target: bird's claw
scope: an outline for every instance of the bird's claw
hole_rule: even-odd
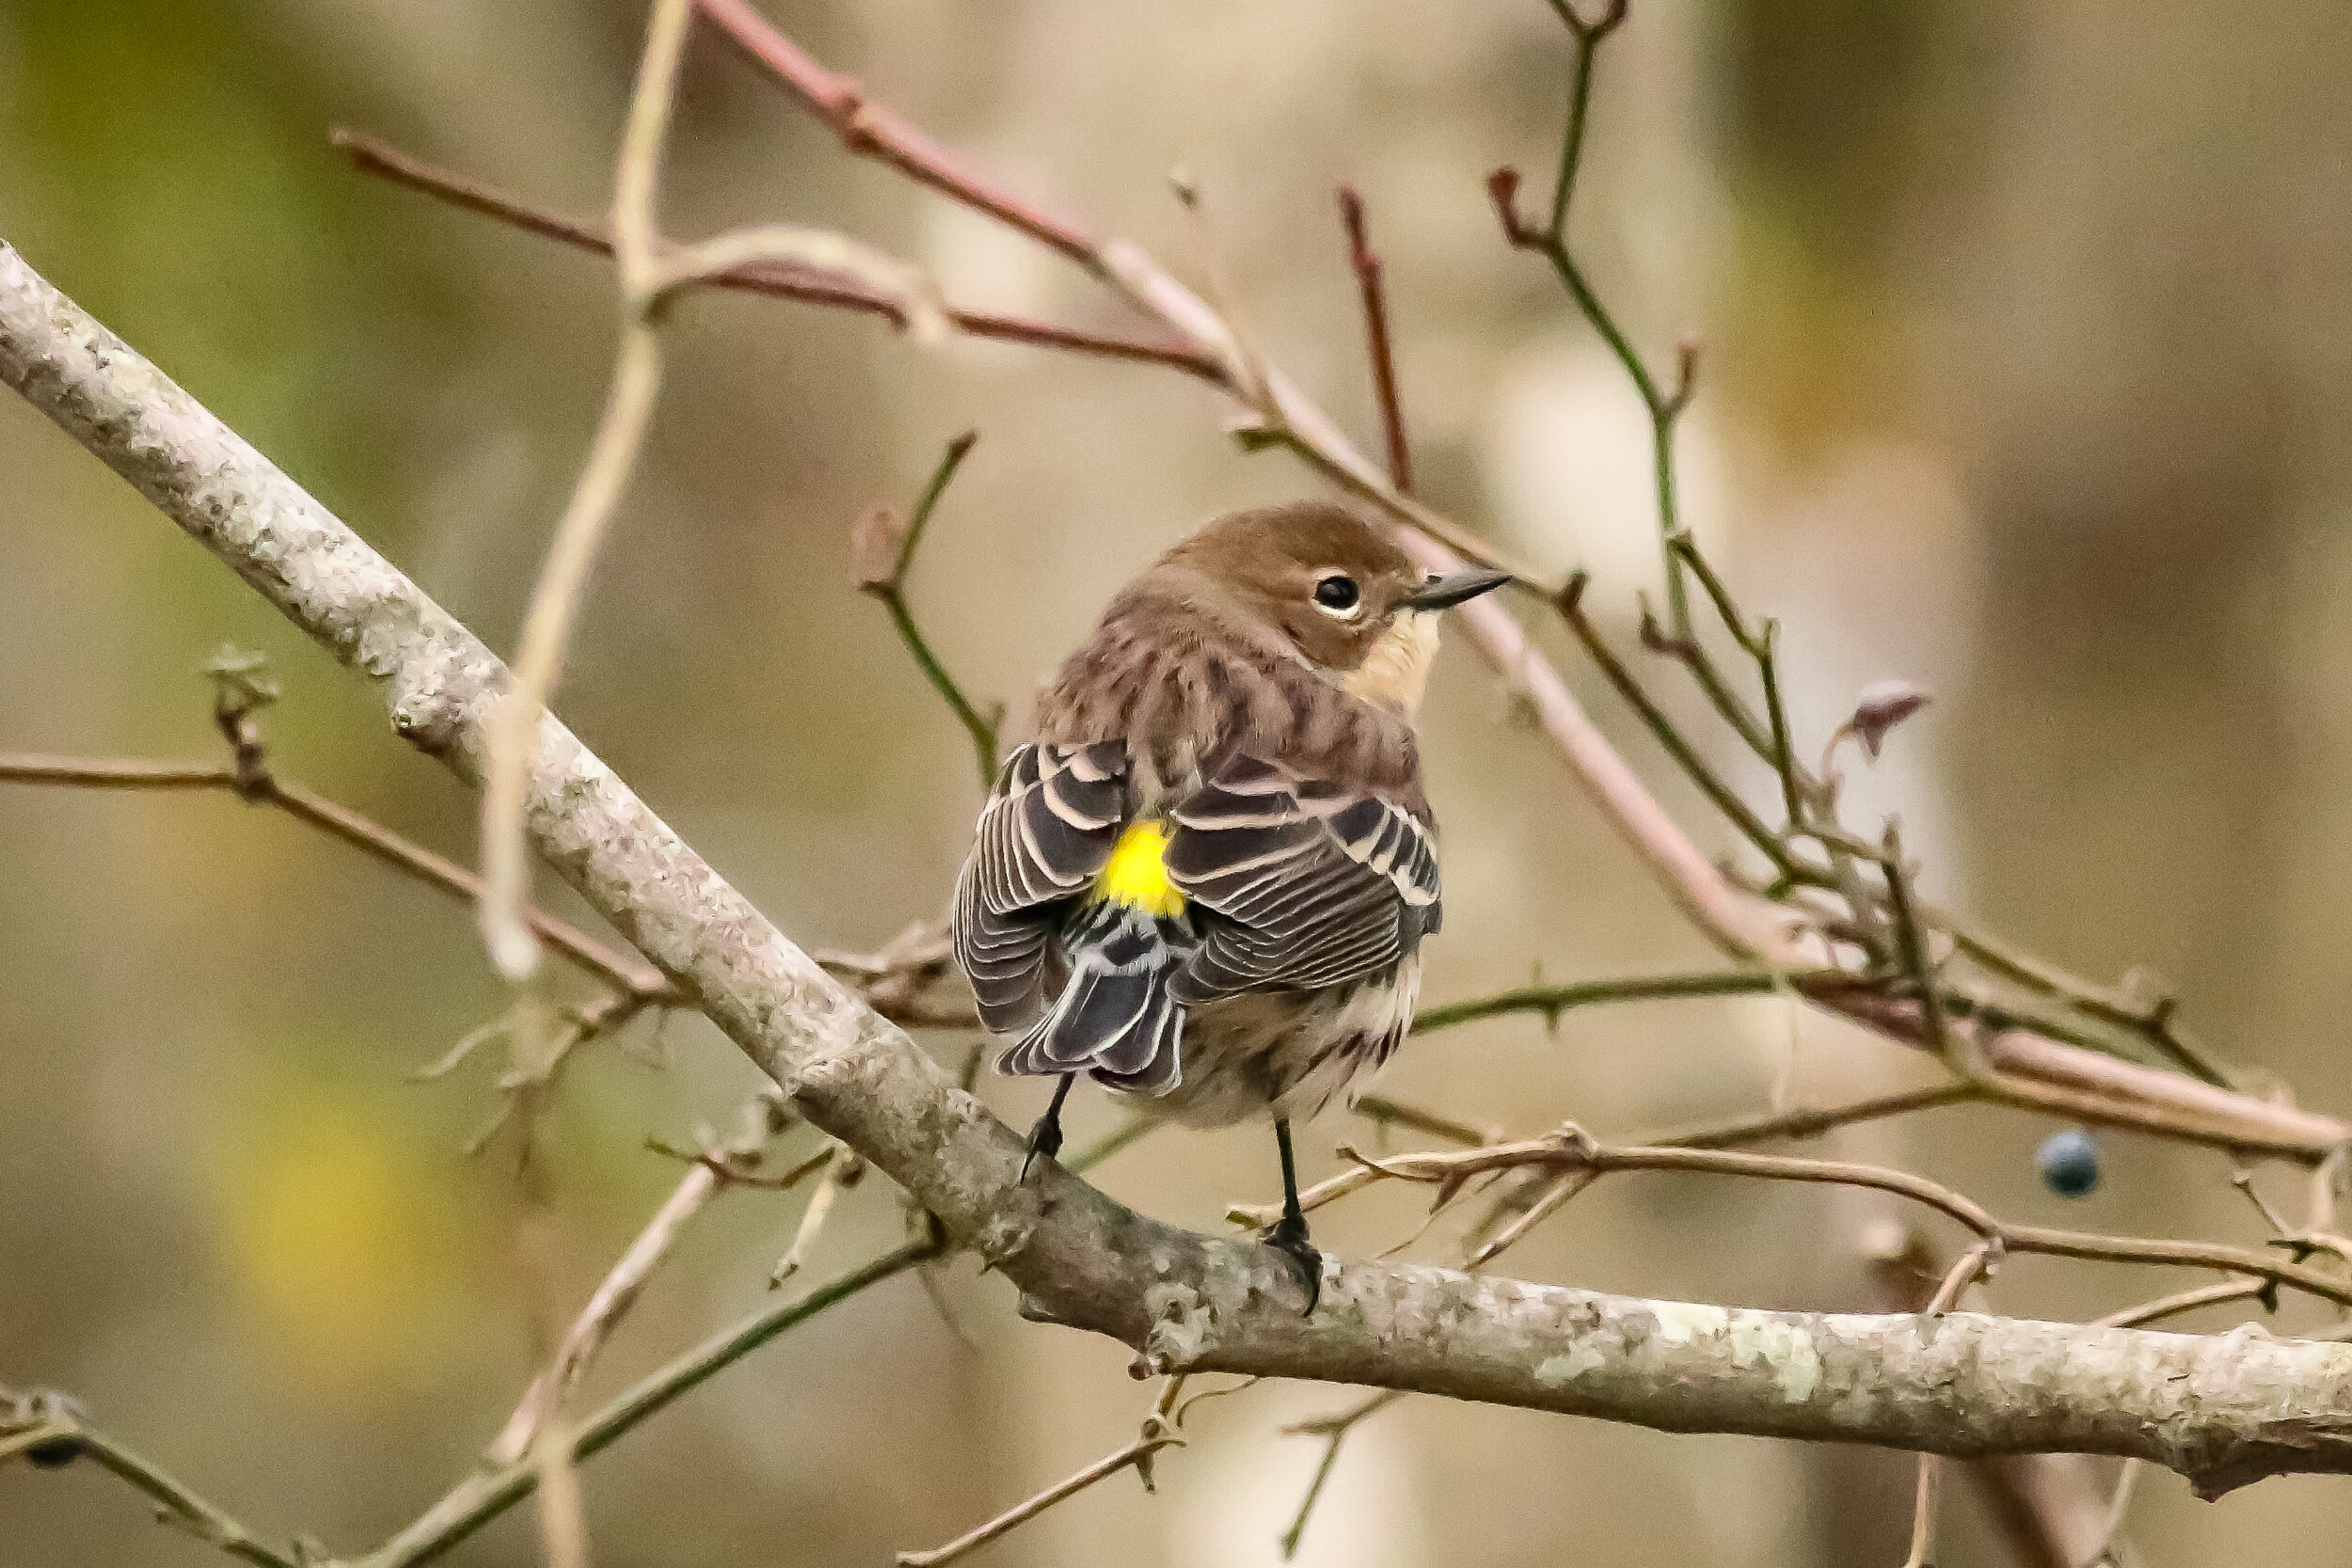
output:
[[[1302,1316],[1311,1316],[1319,1300],[1324,1266],[1324,1256],[1310,1243],[1307,1226],[1302,1217],[1288,1216],[1260,1232],[1260,1242],[1281,1254],[1295,1269],[1306,1296],[1306,1306]]]
[[[1035,1124],[1029,1137],[1020,1178],[1025,1180],[1034,1163],[1041,1155],[1050,1160],[1057,1156],[1063,1143],[1062,1130],[1057,1117],[1049,1113]]]

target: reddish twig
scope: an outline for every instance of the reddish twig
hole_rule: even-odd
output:
[[[424,162],[373,135],[339,127],[329,136],[359,170],[465,210],[592,254],[609,258],[614,253],[611,239],[596,230],[524,203],[483,182]],[[950,307],[946,313],[955,328],[971,336],[1097,356],[1162,365],[1219,385],[1224,384],[1224,370],[1215,356],[1168,338],[1155,339],[1073,328],[1027,318]],[[686,285],[691,288],[715,288],[879,316],[902,331],[910,325],[899,302],[842,273],[790,261],[750,261]]]
[[[1409,455],[1389,329],[1381,258],[1369,247],[1363,199],[1351,185],[1339,186],[1338,200],[1349,245],[1349,260],[1360,292],[1371,364],[1382,423],[1389,470],[1393,487],[1402,494],[1412,489]]]
[[[936,190],[1034,239],[1100,276],[1108,276],[1102,260],[1103,242],[1081,227],[1006,190],[966,166],[958,152],[928,135],[887,107],[869,102],[861,84],[848,75],[831,72],[759,15],[745,0],[694,0],[696,10],[755,61],[790,89],[817,119],[836,134],[849,152],[882,162],[918,183]]]

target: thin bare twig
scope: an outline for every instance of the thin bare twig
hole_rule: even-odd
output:
[[[952,960],[952,947],[944,923],[917,919],[873,953],[858,953],[836,949],[817,949],[811,955],[829,971],[842,977],[881,1015],[906,1027],[977,1028],[978,1019],[969,990]]]
[[[1401,494],[1412,490],[1410,457],[1389,326],[1381,258],[1369,247],[1363,199],[1351,185],[1339,186],[1338,200],[1347,239],[1350,265],[1359,284],[1375,395],[1381,420],[1391,483]]]
[[[1364,1095],[1354,1103],[1353,1112],[1383,1128],[1406,1127],[1470,1147],[1499,1142],[1503,1138],[1503,1129],[1493,1125],[1476,1124],[1405,1103],[1385,1096]]]
[[[577,1007],[552,1007],[527,991],[517,995],[501,1018],[467,1036],[440,1059],[411,1075],[416,1081],[429,1081],[453,1069],[471,1052],[489,1039],[502,1037],[509,1042],[509,1065],[495,1082],[502,1099],[499,1109],[467,1143],[468,1154],[480,1154],[509,1124],[518,1122],[527,1130],[563,1069],[580,1047],[621,1028],[653,1002],[633,992],[611,991]]]
[[[549,212],[528,205],[490,186],[421,160],[370,135],[339,127],[329,136],[358,170],[473,213],[589,253],[611,257],[614,247],[605,235]],[[1106,358],[1153,364],[1221,385],[1222,367],[1214,356],[1164,336],[1148,338],[1066,326],[1028,318],[946,306],[947,318],[955,330],[969,336]],[[870,289],[857,277],[797,262],[758,261],[684,282],[684,288],[715,288],[875,315],[903,331],[911,325],[899,300]]]
[[[2177,1021],[2177,998],[2160,988],[2153,996],[2136,994],[2137,971],[2115,989],[2102,986],[1932,911],[1961,950],[1986,968],[2036,991],[2063,999],[2090,1016],[2116,1024],[2142,1037],[2186,1070],[2215,1085],[2237,1092],[2244,1088],[2233,1073],[2215,1059]]]
[[[2152,1300],[2093,1320],[2098,1327],[2140,1327],[2202,1307],[2239,1302],[2263,1300],[2274,1288],[2266,1282],[2234,1281],[2201,1287]]]
[[[1171,1415],[1186,1378],[1180,1374],[1168,1379],[1151,1412],[1145,1418],[1138,1438],[952,1542],[932,1550],[898,1553],[896,1560],[900,1568],[939,1568],[1006,1534],[1060,1502],[1129,1467],[1143,1468],[1149,1487],[1148,1463],[1161,1449],[1184,1446],[1184,1440],[1176,1429],[1181,1417]]]
[[[1349,1432],[1367,1418],[1405,1397],[1400,1390],[1383,1390],[1346,1411],[1332,1416],[1298,1422],[1283,1429],[1287,1434],[1323,1436],[1327,1445],[1293,1521],[1279,1541],[1283,1560],[1292,1560],[1295,1556],[1311,1516],[1334,1468],[1341,1445]]]
[[[1466,1261],[1471,1268],[1483,1268],[1580,1195],[1597,1179],[1598,1172],[1581,1169],[1569,1171],[1557,1177],[1537,1199],[1473,1249]]]
[[[779,1288],[803,1267],[823,1229],[840,1193],[856,1185],[866,1170],[863,1158],[837,1143],[821,1156],[821,1164],[811,1162],[821,1173],[804,1209],[789,1248],[771,1272],[770,1288]]]
[[[660,166],[691,13],[691,0],[655,0],[614,175],[613,218],[620,302],[619,341],[599,425],[532,594],[509,685],[489,716],[481,810],[483,884],[477,924],[493,965],[515,988],[516,1088],[507,1101],[521,1130],[528,1212],[544,1201],[544,1180],[531,1179],[529,1152],[548,1086],[569,1044],[558,1034],[534,1050],[542,1010],[531,991],[541,950],[520,911],[530,902],[531,870],[524,817],[546,716],[592,565],[644,442],[663,374],[659,318],[665,285],[654,211]],[[552,1568],[587,1568],[586,1530],[564,1407],[568,1388],[563,1349],[528,1402],[529,1462],[536,1468],[541,1537]],[[581,1349],[591,1354],[599,1338],[592,1326]]]
[[[1835,1105],[1812,1108],[1797,1107],[1757,1116],[1695,1125],[1640,1140],[1646,1144],[1698,1148],[1727,1148],[1773,1140],[1812,1138],[1840,1127],[1966,1102],[1982,1098],[1982,1088],[1970,1083],[1952,1083],[1898,1091]]]
[[[766,1145],[788,1127],[792,1117],[773,1092],[755,1096],[744,1109],[737,1135],[697,1160],[596,1289],[565,1335],[545,1371],[533,1380],[502,1430],[485,1451],[485,1462],[495,1465],[516,1463],[529,1451],[541,1422],[585,1375],[594,1359],[669,1254],[686,1225],[720,1192],[739,1180],[739,1167],[755,1166]]]
[[[2110,1506],[2097,1552],[2084,1564],[2084,1568],[2095,1568],[2113,1561],[2137,1483],[2145,1466],[2137,1458],[2127,1458],[2122,1463],[2117,1478]]]
[[[1840,1127],[1964,1101],[1984,1092],[1976,1085],[1963,1084],[1900,1091],[1832,1106],[1796,1109],[1698,1126],[1644,1141],[1639,1147],[1658,1146],[1697,1149],[1724,1149],[1778,1139],[1811,1137]],[[1367,1187],[1388,1173],[1369,1164],[1357,1164],[1301,1192],[1302,1209],[1311,1211]],[[1279,1206],[1231,1205],[1226,1212],[1229,1221],[1261,1227],[1279,1217]],[[1454,1136],[1457,1132],[1484,1132],[1464,1124],[1453,1129],[1426,1128],[1440,1136]],[[1502,1147],[1497,1139],[1456,1140],[1488,1148]],[[1572,1191],[1552,1200],[1547,1214],[1574,1195]],[[1491,1249],[1477,1260],[1488,1260],[1503,1247],[1489,1243]],[[1532,1223],[1517,1225],[1510,1239],[1516,1241]],[[1504,1166],[1546,1162],[1506,1159]]]
[[[1093,1144],[1058,1163],[1074,1174],[1084,1174],[1131,1146],[1166,1123],[1147,1114],[1137,1114],[1121,1126],[1105,1134]]]
[[[156,791],[226,791],[248,803],[268,805],[357,848],[410,879],[469,902],[479,897],[480,882],[472,872],[295,782],[282,779],[263,767],[258,771],[224,765],[180,764],[157,761],[0,752],[0,781],[108,790]],[[611,948],[533,906],[523,913],[537,936],[583,969],[622,989],[656,999],[672,995],[666,979],[652,966]]]
[[[928,1233],[793,1300],[767,1309],[724,1331],[641,1381],[573,1428],[570,1453],[575,1464],[586,1461],[709,1378],[829,1307],[941,1255],[942,1243]],[[413,1568],[440,1557],[485,1524],[532,1495],[540,1481],[536,1465],[528,1458],[506,1465],[477,1471],[382,1546],[349,1564],[351,1568]]]
[[[760,16],[747,0],[696,0],[701,13],[806,106],[855,155],[875,158],[924,184],[1036,240],[1066,257],[1208,355],[1220,367],[1215,381],[1240,402],[1265,443],[1289,445],[1320,472],[1459,555],[1534,581],[1536,575],[1503,559],[1496,546],[1399,492],[1286,375],[1252,362],[1228,320],[1131,244],[1108,241],[985,178],[951,151],[868,96],[854,80],[830,71]]]
[[[893,318],[918,342],[936,346],[953,332],[954,325],[937,282],[920,267],[834,231],[787,223],[765,223],[736,229],[687,245],[662,248],[644,283],[646,310],[656,310],[675,293],[703,283],[756,269],[803,269],[822,276],[847,277],[890,306]]]
[[[949,441],[901,531],[888,511],[875,511],[861,521],[855,540],[859,588],[882,602],[903,644],[928,681],[948,705],[969,736],[983,790],[993,784],[998,764],[999,718],[984,714],[964,693],[925,640],[907,602],[904,584],[916,551],[945,491],[977,439],[977,432],[965,432]]]
[[[2108,1539],[2103,1531],[2109,1511],[2095,1470],[2084,1456],[2058,1453],[1998,1455],[1968,1462],[1964,1470],[2022,1568],[2084,1568],[2092,1541]],[[1919,1232],[1908,1226],[1886,1220],[1862,1246],[1886,1309],[1908,1312],[1928,1309],[1934,1292],[1925,1282],[1938,1273],[1936,1252]],[[2125,1558],[2131,1568],[2137,1568],[2137,1558]]]
[[[1776,978],[1771,972],[1743,973],[1732,972],[1613,978],[1520,988],[1472,1000],[1427,1008],[1417,1013],[1412,1029],[1419,1035],[1510,1013],[1535,1012],[1551,1025],[1565,1012],[1583,1006],[1628,1002],[1770,994],[1783,979],[1796,985],[1811,977],[1804,974]],[[1823,979],[1846,986],[1853,982],[1840,971],[1826,971]]]
[[[1478,1174],[1530,1166],[1590,1171],[1675,1170],[1777,1180],[1846,1185],[1886,1192],[1944,1212],[1996,1251],[2138,1264],[2174,1264],[2219,1270],[2297,1289],[2340,1305],[2352,1305],[2352,1281],[2251,1250],[2204,1242],[2113,1236],[2003,1223],[1958,1191],[1909,1172],[1851,1163],[1713,1149],[1601,1145],[1572,1126],[1547,1137],[1472,1149],[1373,1159],[1344,1146],[1340,1152],[1375,1179],[1385,1177],[1436,1184],[1442,1202]]]
[[[87,1423],[69,1399],[51,1392],[18,1392],[0,1387],[0,1465],[18,1457],[40,1468],[56,1469],[85,1458],[122,1480],[155,1504],[160,1520],[178,1526],[229,1556],[262,1568],[306,1568],[310,1560],[300,1546],[281,1550],[264,1544],[242,1524],[169,1474]]]
[[[658,395],[663,367],[658,324],[660,260],[654,210],[660,164],[691,9],[690,0],[656,0],[615,172],[614,235],[621,301],[620,340],[602,418],[530,602],[511,687],[495,712],[483,794],[482,823],[484,882],[480,925],[494,964],[512,981],[527,979],[537,966],[537,945],[517,914],[528,895],[529,872],[522,823],[528,773],[535,753],[540,721],[556,684],[574,616],[605,529],[633,469]]]
[[[1554,600],[1554,605],[1597,668],[1685,773],[1708,798],[1711,805],[1763,854],[1784,882],[1799,880],[1804,872],[1780,836],[1772,832],[1737,793],[1700,755],[1608,645],[1581,603],[1589,579],[1580,570]]]
[[[1724,1148],[1771,1141],[1814,1137],[1839,1127],[1931,1109],[1977,1098],[1975,1085],[1960,1084],[1900,1091],[1832,1106],[1775,1110],[1767,1114],[1702,1124],[1638,1140],[1645,1144],[1685,1148]],[[1473,1245],[1465,1259],[1466,1268],[1481,1270],[1583,1192],[1602,1173],[1581,1167],[1555,1177],[1529,1202],[1526,1187],[1504,1191],[1470,1231]]]
[[[1673,453],[1674,426],[1691,400],[1694,383],[1695,347],[1686,342],[1679,351],[1677,382],[1670,389],[1661,386],[1585,277],[1566,240],[1571,202],[1581,167],[1598,47],[1626,18],[1627,0],[1611,0],[1598,22],[1584,22],[1566,0],[1554,0],[1554,7],[1574,39],[1569,97],[1549,220],[1540,227],[1528,225],[1517,211],[1518,171],[1505,167],[1489,176],[1488,188],[1506,239],[1513,246],[1539,252],[1548,260],[1579,309],[1619,363],[1638,393],[1651,422],[1653,470],[1670,618],[1675,637],[1689,638],[1692,628],[1681,566],[1668,542],[1680,531]]]
[[[1924,1453],[1917,1456],[1913,1527],[1909,1547],[1903,1568],[1933,1568],[1932,1556],[1940,1505],[1941,1456]]]

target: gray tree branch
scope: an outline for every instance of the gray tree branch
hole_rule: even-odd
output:
[[[2251,1327],[2216,1338],[2028,1322],[1977,1315],[1807,1315],[1651,1301],[1410,1265],[1338,1265],[1310,1318],[1282,1259],[1251,1243],[1197,1236],[1127,1211],[1054,1164],[1022,1183],[1023,1143],[911,1042],[774,928],[552,716],[546,716],[525,813],[531,845],[750,1055],[806,1118],[868,1158],[1021,1289],[1024,1315],[1109,1335],[1136,1348],[1145,1372],[1221,1370],[1377,1386],[1660,1427],[1855,1442],[1956,1455],[2066,1450],[2141,1457],[2182,1472],[2209,1496],[2277,1472],[2352,1470],[2352,1345],[2276,1339]],[[379,688],[399,735],[478,785],[486,755],[486,728],[508,674],[488,649],[289,478],[0,243],[0,377],[126,480],[327,650]]]

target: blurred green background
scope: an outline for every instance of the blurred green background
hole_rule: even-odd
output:
[[[1604,58],[1578,244],[1647,352],[1702,335],[1705,391],[1681,441],[1692,521],[1757,610],[1784,616],[1796,723],[1816,747],[1866,680],[1907,675],[1940,694],[1853,794],[1857,821],[1899,810],[1935,895],[2091,974],[2153,964],[2224,1053],[2339,1112],[2352,899],[2352,14],[2337,0],[2221,8],[2186,0],[1641,0]],[[466,1471],[533,1367],[511,1165],[459,1151],[496,1102],[489,1057],[426,1087],[404,1079],[502,1006],[463,910],[227,797],[135,798],[0,787],[0,1382],[72,1389],[103,1425],[267,1534],[371,1546]],[[614,309],[597,263],[353,175],[326,141],[344,122],[583,218],[600,212],[644,7],[599,0],[0,0],[0,235],[269,453],[495,644],[505,647],[602,396]],[[695,298],[677,311],[666,399],[589,603],[558,706],[591,744],[802,943],[868,946],[941,906],[978,798],[959,734],[848,577],[850,519],[914,490],[948,435],[982,432],[914,569],[915,610],[970,689],[1021,705],[1119,581],[1207,515],[1308,487],[1282,457],[1240,455],[1207,392],[1169,373],[968,342],[925,352],[870,322],[746,298]],[[1549,166],[1568,49],[1538,0],[793,0],[769,12],[821,57],[1038,197],[1135,238],[1198,280],[1210,245],[1260,345],[1369,441],[1375,434],[1331,187],[1352,180],[1371,202],[1423,485],[1435,503],[1555,568],[1589,564],[1621,635],[1655,561],[1639,409],[1536,263],[1498,242],[1480,182],[1499,163]],[[1130,1437],[1145,1404],[1118,1345],[1019,1322],[1007,1286],[958,1263],[941,1292],[967,1344],[909,1279],[880,1288],[757,1354],[583,1472],[598,1563],[861,1563],[945,1540]],[[469,855],[472,800],[388,734],[376,702],[38,415],[0,400],[0,749],[212,757],[199,662],[223,641],[269,652],[288,694],[266,720],[280,768],[433,845]],[[1407,1401],[1349,1439],[1302,1562],[1884,1564],[1909,1529],[1909,1460]],[[1708,958],[1470,655],[1452,651],[1430,701],[1432,792],[1448,825],[1449,916],[1424,995],[1697,964]],[[1819,1101],[1916,1080],[1915,1057],[1761,1001],[1499,1021],[1421,1042],[1386,1081],[1395,1095],[1530,1132],[1571,1117],[1612,1135],[1759,1108],[1793,1046],[1798,1093]],[[673,235],[763,217],[840,226],[933,267],[960,303],[1109,321],[1073,270],[841,151],[708,37],[691,49],[663,205]],[[1873,1307],[1856,1241],[1887,1210],[1857,1195],[1633,1176],[1602,1184],[1513,1256],[1531,1277],[1752,1306]],[[1152,1497],[1121,1477],[991,1549],[990,1562],[1268,1563],[1321,1446],[1279,1430],[1352,1394],[1269,1386],[1201,1407]],[[729,1119],[752,1071],[707,1026],[674,1020],[663,1069],[607,1044],[566,1072],[547,1129],[563,1300],[581,1300],[678,1173],[644,1143]],[[2069,1206],[2033,1180],[2034,1117],[1965,1109],[1830,1141],[1962,1184],[2003,1213],[2115,1230],[2260,1237],[2220,1158],[2111,1136],[2106,1187]],[[759,1304],[801,1200],[744,1193],[699,1221],[591,1379],[592,1401]],[[2132,1531],[2147,1563],[2343,1561],[2352,1487],[2278,1480],[2209,1506],[2160,1475],[2140,1488]],[[195,1565],[214,1559],[87,1466],[0,1469],[0,1561]],[[1151,1138],[1099,1173],[1121,1199],[1197,1227],[1277,1191],[1269,1139],[1249,1130]],[[1998,1310],[2090,1317],[2187,1280],[2022,1259],[1992,1288]],[[847,1196],[812,1266],[818,1278],[890,1244],[901,1216],[880,1180]],[[1383,1191],[1318,1223],[1325,1245],[1360,1256],[1407,1233],[1416,1200]],[[1582,666],[1567,666],[1597,711],[1712,847],[1722,840]],[[1947,1568],[2009,1560],[1963,1487],[1948,1510]],[[459,1549],[460,1564],[535,1562],[527,1509]],[[1305,1135],[1315,1172],[1369,1131],[1334,1114]],[[1168,197],[1178,165],[1209,195],[1204,236]],[[1037,1085],[982,1082],[1008,1118],[1035,1116]],[[1081,1095],[1075,1138],[1119,1116]]]

